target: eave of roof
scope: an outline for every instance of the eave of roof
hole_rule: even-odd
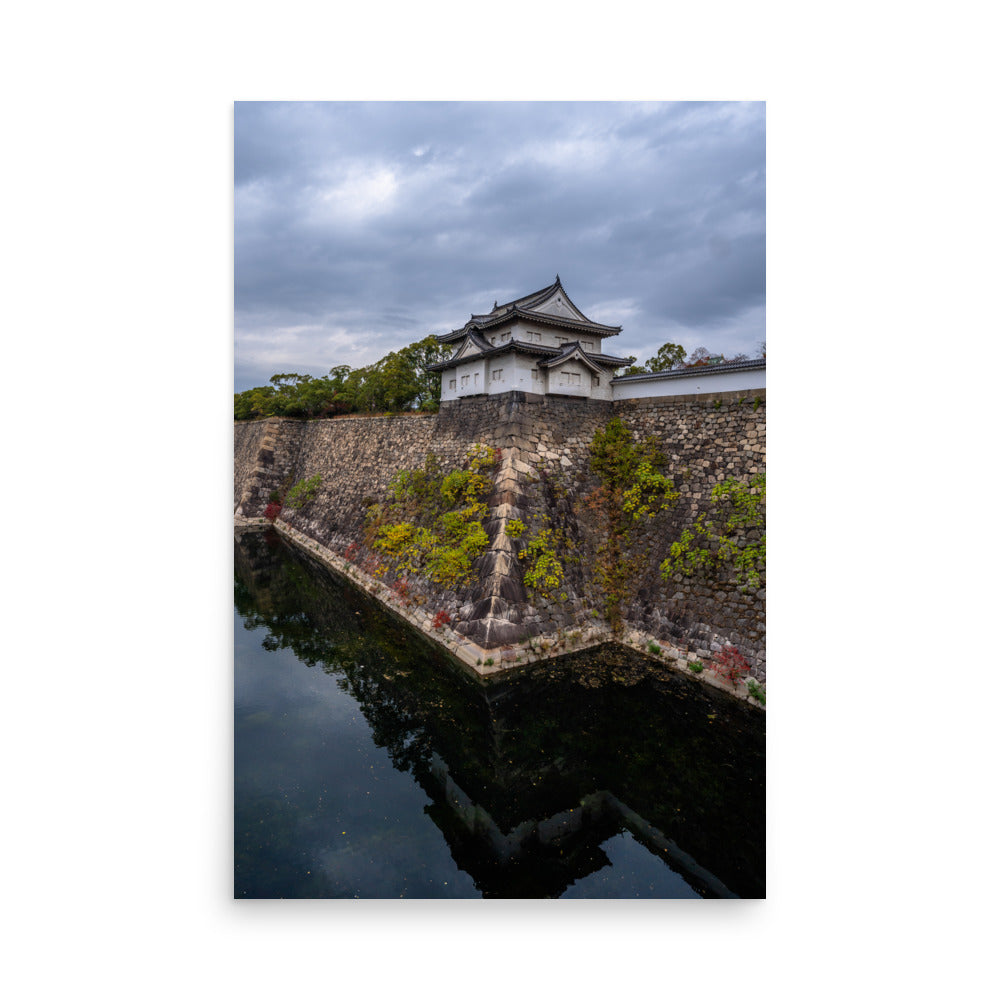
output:
[[[539,362],[540,367],[548,367],[563,363],[573,358],[579,359],[594,372],[603,372],[602,367],[593,361],[582,348],[578,341],[567,344],[559,354],[544,361]]]
[[[531,344],[517,340],[513,340],[505,344],[489,347],[479,353],[450,358],[434,364],[426,366],[424,370],[429,372],[446,370],[472,360],[488,357],[494,357],[510,351],[557,360],[563,355],[569,356],[576,348],[592,362],[604,368],[616,368],[628,365],[632,359],[587,352],[580,347],[578,340],[560,348],[536,344]]]
[[[622,326],[610,326],[589,321],[585,323],[577,320],[522,309],[516,306],[504,313],[488,314],[484,317],[473,316],[463,327],[437,336],[438,342],[451,342],[473,331],[485,331],[519,319],[534,323],[580,332],[591,332],[603,338],[617,335],[621,332]]]
[[[489,315],[499,312],[505,311],[514,306],[531,309],[532,304],[543,301],[557,290],[561,290],[565,296],[565,292],[557,273],[555,282],[544,288],[501,305],[495,305],[491,314],[484,314]]]
[[[494,307],[490,312],[483,314],[471,314],[470,319],[463,327],[436,336],[439,342],[449,342],[459,338],[473,329],[479,330],[491,328],[515,319],[519,319],[577,330],[590,330],[602,336],[615,336],[621,332],[622,327],[596,323],[585,317],[583,321],[535,311],[533,306],[544,301],[557,291],[561,292],[567,304],[583,317],[583,313],[572,301],[561,284],[558,274],[554,283],[528,295]]]
[[[732,362],[716,365],[708,365],[651,373],[644,373],[618,376],[613,379],[614,383],[625,382],[659,380],[701,376],[753,370],[766,369],[766,359],[751,359],[746,361]]]

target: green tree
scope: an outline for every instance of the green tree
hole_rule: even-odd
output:
[[[346,365],[339,365],[330,369],[329,376],[333,388],[338,392],[342,390],[345,382],[351,370],[350,366]]]
[[[272,409],[275,390],[273,386],[258,387],[236,394],[234,400],[234,416],[236,420],[254,419],[273,415]]]
[[[408,346],[403,352],[414,370],[417,389],[413,402],[419,409],[436,409],[440,402],[441,388],[441,375],[437,372],[427,372],[426,367],[446,359],[450,357],[451,351],[449,347],[438,342],[437,338],[432,334]]]
[[[449,356],[449,349],[439,344],[435,335],[429,335],[362,368],[354,369],[347,365],[338,365],[331,368],[328,375],[320,378],[294,373],[280,373],[272,376],[268,385],[234,395],[234,417],[239,420],[270,416],[319,417],[354,411],[369,412],[403,411],[413,409],[436,410],[440,400],[440,374],[425,370],[428,366]]]
[[[686,351],[681,345],[668,342],[661,346],[655,356],[647,360],[645,367],[648,372],[652,373],[669,370],[681,366],[686,356]]]
[[[676,367],[681,367],[686,357],[686,350],[680,345],[668,342],[660,347],[656,355],[646,361],[644,365],[639,366],[634,364],[627,368],[623,374],[627,375],[653,373],[669,370]]]

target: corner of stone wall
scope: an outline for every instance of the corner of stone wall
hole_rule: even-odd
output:
[[[595,624],[591,617],[596,593],[586,565],[575,566],[567,573],[566,600],[545,600],[525,589],[522,563],[517,557],[525,542],[507,535],[507,526],[514,517],[528,523],[534,513],[569,531],[578,530],[574,505],[590,484],[589,445],[597,429],[618,414],[637,437],[657,436],[682,495],[671,519],[650,542],[651,558],[643,579],[637,582],[637,598],[626,611],[626,624],[696,656],[708,658],[725,644],[737,645],[751,663],[759,680],[764,674],[764,590],[747,595],[728,585],[660,579],[658,568],[672,537],[709,505],[712,486],[729,475],[744,477],[765,469],[765,395],[762,389],[750,395],[737,393],[607,402],[515,392],[445,403],[437,415],[420,418],[357,417],[310,421],[273,418],[236,430],[237,514],[261,517],[271,491],[318,472],[324,477],[318,499],[303,511],[284,511],[280,519],[339,554],[360,562],[377,558],[363,546],[365,501],[382,495],[391,477],[401,469],[418,467],[429,450],[453,465],[478,441],[501,449],[485,526],[491,544],[476,564],[478,580],[460,591],[444,591],[425,580],[412,581],[418,600],[433,609],[448,612],[463,632],[484,648],[523,642],[527,638]]]

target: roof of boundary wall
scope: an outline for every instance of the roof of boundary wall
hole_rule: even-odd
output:
[[[751,360],[731,362],[714,365],[703,365],[686,368],[668,370],[659,372],[618,376],[612,379],[612,385],[663,380],[670,380],[689,377],[708,377],[745,371],[766,370],[766,359],[751,359]]]

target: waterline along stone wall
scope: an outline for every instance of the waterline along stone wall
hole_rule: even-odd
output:
[[[639,532],[635,542],[649,553],[623,587],[623,616],[627,625],[706,659],[727,644],[737,646],[761,681],[765,676],[765,591],[744,592],[735,582],[676,577],[665,583],[658,567],[685,525],[710,508],[711,487],[731,477],[744,481],[765,469],[765,393],[764,389],[746,393],[733,392],[608,402],[512,392],[445,403],[437,415],[353,416],[311,421],[280,418],[234,424],[235,509],[241,517],[261,517],[271,495],[318,473],[322,482],[316,497],[299,511],[284,507],[280,520],[366,571],[391,583],[396,569],[364,544],[365,512],[372,503],[384,500],[389,483],[400,470],[421,467],[429,451],[435,453],[445,470],[460,468],[473,443],[501,449],[487,503],[489,548],[475,563],[472,583],[450,591],[412,576],[407,582],[412,600],[432,611],[447,611],[456,631],[486,649],[600,624],[603,596],[594,572],[595,534],[582,509],[582,501],[600,484],[590,468],[589,447],[596,431],[617,414],[638,439],[655,436],[680,496],[672,508]],[[514,517],[529,526],[550,527],[562,532],[564,579],[558,591],[544,598],[525,586],[519,554],[527,539],[508,536],[507,526]]]

